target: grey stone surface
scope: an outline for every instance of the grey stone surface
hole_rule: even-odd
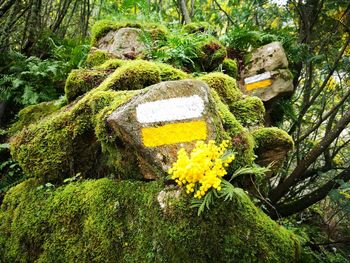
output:
[[[188,136],[196,138],[196,136],[201,134],[201,130],[196,130],[196,126],[191,127],[193,123],[205,123],[205,140],[216,139],[223,131],[223,127],[217,113],[217,110],[209,91],[209,87],[204,82],[196,80],[182,80],[180,81],[173,81],[163,82],[149,87],[139,95],[133,98],[127,103],[117,108],[107,119],[108,124],[121,139],[138,157],[139,165],[144,177],[148,179],[156,179],[162,171],[166,172],[177,158],[177,153],[182,146],[189,152],[194,146],[197,140],[181,141]],[[144,135],[144,129],[154,128],[158,131],[166,126],[174,124],[181,126],[184,122],[190,129],[182,131],[181,129],[169,129],[167,138],[147,138],[161,144],[154,146],[148,146],[147,139]],[[193,99],[197,102],[189,106],[188,110],[184,110],[185,106],[181,108],[176,108],[177,103],[184,103]],[[178,142],[161,145],[162,140],[166,140],[175,137],[177,132]],[[195,104],[200,100],[203,107],[198,116],[198,109],[202,107]]]
[[[246,56],[245,67],[244,71],[242,73],[243,78],[249,77],[269,71],[272,71],[277,69],[288,68],[288,62],[287,57],[281,43],[279,42],[273,42],[263,46],[259,48],[254,50]]]
[[[98,40],[96,47],[102,50],[104,50],[114,54],[117,57],[121,59],[133,59],[142,54],[145,49],[145,45],[140,39],[142,32],[140,29],[134,28],[122,28],[116,31],[112,31],[108,32],[105,36]]]

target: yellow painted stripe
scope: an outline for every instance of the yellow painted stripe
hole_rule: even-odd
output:
[[[148,127],[141,130],[143,142],[146,147],[154,147],[164,145],[174,144],[184,142],[188,142],[196,140],[205,140],[207,136],[207,129],[205,121],[191,121],[189,122],[183,122],[179,123],[167,124],[163,126],[157,127]]]
[[[271,79],[269,79],[260,81],[254,83],[246,84],[246,90],[249,91],[260,88],[263,88],[271,85],[272,83]]]

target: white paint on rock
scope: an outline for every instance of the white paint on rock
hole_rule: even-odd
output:
[[[266,72],[264,73],[250,77],[244,79],[245,84],[249,84],[257,82],[264,80],[270,79],[271,77],[271,72]]]
[[[204,101],[197,95],[187,97],[180,97],[144,103],[137,106],[136,110],[136,114],[137,120],[141,123],[149,123],[169,121],[182,120],[196,118],[201,117],[204,110]]]

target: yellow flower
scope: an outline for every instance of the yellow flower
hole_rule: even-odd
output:
[[[227,174],[225,167],[228,167],[230,163],[235,159],[234,155],[232,154],[223,159],[223,157],[229,145],[229,141],[223,141],[220,145],[216,145],[215,141],[211,140],[207,144],[202,141],[198,141],[189,157],[184,148],[181,148],[178,153],[178,159],[168,171],[172,179],[180,186],[185,186],[187,194],[194,193],[194,197],[200,199],[211,189],[213,188],[220,192],[221,188],[221,178]]]

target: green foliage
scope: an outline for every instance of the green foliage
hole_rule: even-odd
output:
[[[24,182],[11,189],[5,197],[0,213],[1,224],[0,229],[0,259],[5,262],[22,261],[49,262],[53,260],[60,262],[68,262],[77,260],[87,262],[133,262],[137,261],[176,262],[181,258],[181,262],[193,262],[194,257],[198,262],[233,262],[280,262],[284,261],[295,262],[299,255],[299,242],[293,234],[277,224],[256,208],[244,192],[237,188],[231,202],[223,202],[212,208],[210,212],[197,217],[194,210],[189,207],[188,202],[182,195],[171,197],[173,188],[165,189],[162,181],[145,182],[124,180],[115,181],[104,178],[97,180],[79,181],[62,186],[44,185],[32,179]],[[168,197],[164,200],[165,207],[161,208],[158,199],[159,193],[163,190]]]
[[[253,166],[242,167],[234,171],[229,180],[221,179],[221,190],[212,189],[207,192],[203,199],[197,199],[193,198],[191,202],[192,203],[191,208],[198,208],[198,212],[197,215],[200,216],[205,210],[205,209],[209,210],[211,206],[213,206],[217,202],[219,202],[215,199],[223,199],[223,201],[233,201],[236,196],[241,194],[241,189],[235,187],[231,182],[233,180],[237,177],[243,175],[253,175],[257,177],[261,177],[271,170],[269,167],[261,167],[255,164],[251,165]],[[207,213],[211,213],[208,210]]]
[[[283,147],[287,149],[291,149],[295,146],[293,140],[290,135],[286,132],[282,130],[275,127],[270,127],[268,128],[260,128],[253,131],[252,134],[254,138],[256,148],[264,149],[264,150],[277,148],[276,147],[278,146]]]
[[[65,62],[50,60],[51,59],[42,60],[36,57],[29,57],[27,58],[21,54],[16,52],[8,53],[6,58],[2,58],[11,61],[6,67],[1,69],[0,90],[0,100],[1,100],[17,104],[23,107],[45,101],[51,100],[57,98],[61,93],[59,86],[59,81],[65,78],[67,68]]]

